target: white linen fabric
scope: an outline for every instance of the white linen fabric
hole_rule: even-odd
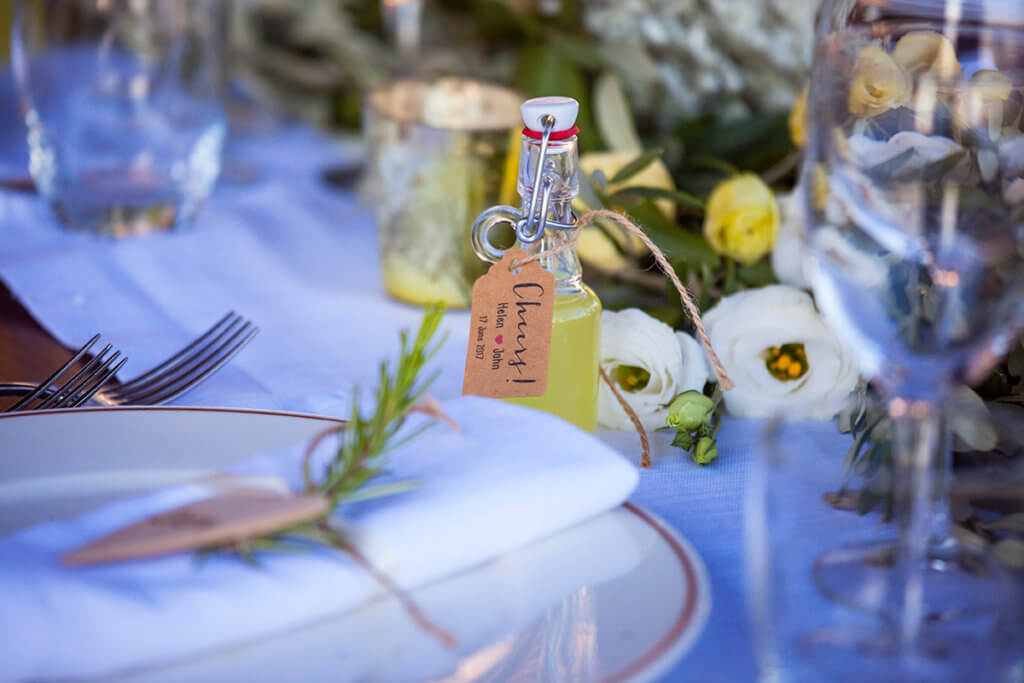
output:
[[[107,506],[79,518],[42,524],[0,540],[0,658],[3,680],[27,680],[102,675],[179,658],[279,632],[344,611],[382,592],[380,586],[352,559],[331,549],[317,549],[305,554],[263,554],[257,568],[230,556],[216,556],[198,564],[190,553],[96,567],[66,568],[59,563],[60,554],[139,519],[211,495],[205,487],[190,484]],[[473,566],[610,509],[630,496],[639,478],[634,467],[597,439],[550,415],[489,399],[467,397],[444,403],[444,409],[462,428],[457,432],[440,423],[431,429],[429,438],[414,439],[388,454],[388,477],[420,480],[419,488],[392,497],[345,506],[340,513],[367,559],[400,585],[409,589]],[[299,488],[302,445],[284,452],[255,458],[239,465],[234,471],[280,475]],[[413,429],[426,418],[415,416],[407,427]]]
[[[383,294],[372,215],[349,193],[329,190],[319,176],[329,166],[351,162],[352,151],[307,129],[287,129],[241,155],[256,169],[257,181],[244,186],[220,185],[191,227],[178,233],[115,241],[61,230],[48,207],[32,195],[0,191],[0,276],[33,317],[68,348],[76,348],[98,332],[129,358],[119,377],[131,378],[167,357],[231,310],[245,316],[261,328],[258,336],[237,356],[204,384],[174,402],[180,405],[217,405],[272,408],[346,416],[353,385],[361,385],[366,398],[375,386],[379,363],[397,355],[399,329],[416,329],[422,310],[389,299]],[[445,368],[430,391],[440,399],[460,396],[469,319],[466,311],[449,312],[441,328],[450,335],[433,368]]]

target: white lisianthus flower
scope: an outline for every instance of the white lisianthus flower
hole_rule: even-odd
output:
[[[646,429],[664,427],[669,405],[678,394],[691,389],[702,390],[709,376],[701,346],[687,334],[674,332],[669,326],[638,309],[632,308],[617,312],[603,311],[601,326],[600,363],[612,381],[618,384],[622,395],[635,412]],[[620,430],[632,430],[632,423],[606,384],[601,381],[598,400],[598,422],[601,427]],[[621,381],[627,376],[632,384]]]
[[[726,408],[730,415],[741,417],[764,417],[782,415],[793,418],[830,419],[842,408],[859,379],[852,357],[825,324],[807,293],[784,284],[740,292],[724,298],[702,318],[713,347],[736,387],[724,394]]]

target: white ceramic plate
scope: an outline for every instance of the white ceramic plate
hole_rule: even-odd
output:
[[[664,523],[636,506],[629,504],[472,570],[421,588],[412,596],[428,615],[454,632],[460,645],[454,650],[445,649],[414,625],[395,599],[381,599],[329,620],[245,646],[221,650],[158,669],[134,672],[122,680],[169,681],[245,680],[250,681],[430,680],[435,681],[616,681],[651,680],[663,673],[685,652],[702,629],[710,607],[709,585],[702,562],[687,542]],[[44,520],[73,515],[112,500],[211,473],[238,459],[300,442],[336,422],[326,417],[237,409],[157,407],[50,411],[0,416],[0,534]],[[630,539],[625,547],[613,539]]]

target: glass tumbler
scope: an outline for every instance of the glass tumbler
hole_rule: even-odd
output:
[[[215,0],[17,0],[12,40],[12,63],[28,137],[30,171],[38,191],[67,228],[116,237],[176,229],[189,223],[217,180],[227,123],[220,98],[224,82],[228,1]]]

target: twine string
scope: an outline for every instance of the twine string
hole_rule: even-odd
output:
[[[644,427],[635,411],[629,404],[622,395],[615,384],[610,378],[603,367],[599,366],[600,375],[603,381],[607,384],[613,395],[629,418],[638,434],[640,438],[642,448],[641,461],[641,466],[648,469],[651,465],[649,439]]]
[[[646,234],[643,230],[624,215],[607,209],[597,209],[588,212],[578,219],[577,226],[570,239],[564,243],[521,259],[515,259],[509,265],[510,270],[544,258],[575,248],[581,230],[584,226],[601,218],[612,220],[629,233],[638,237],[652,253],[659,268],[669,278],[676,289],[687,313],[694,324],[699,338],[713,365],[720,387],[724,392],[732,389],[734,385],[713,348],[702,322],[699,311],[688,291],[663,253]]]

